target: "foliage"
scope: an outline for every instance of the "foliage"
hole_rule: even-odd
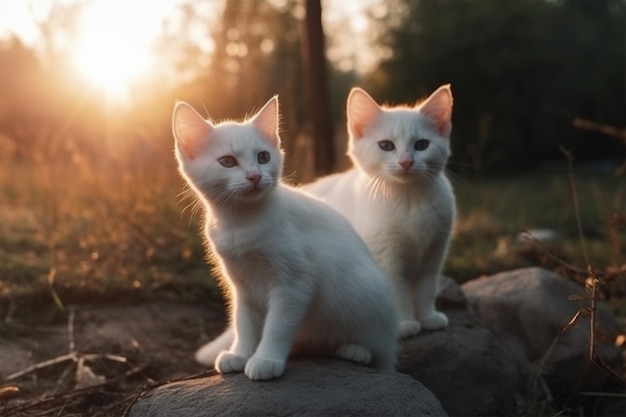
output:
[[[331,108],[341,138],[346,135],[342,120],[346,94],[350,86],[361,83],[371,90],[377,99],[408,103],[426,95],[442,83],[452,83],[455,99],[453,145],[455,162],[464,167],[464,173],[497,172],[528,169],[547,159],[562,159],[557,147],[563,143],[579,159],[623,159],[625,143],[597,132],[576,129],[572,121],[578,117],[618,128],[626,126],[626,42],[625,38],[626,6],[621,0],[575,1],[487,1],[458,0],[428,1],[395,0],[370,3],[372,53],[379,53],[380,64],[360,81],[355,68],[348,72],[329,66]],[[301,46],[302,3],[297,0],[263,2],[247,1],[225,2],[219,19],[203,11],[203,1],[181,2],[182,21],[179,26],[165,25],[157,50],[163,67],[134,86],[132,107],[116,105],[109,110],[98,92],[76,84],[76,74],[58,46],[58,39],[68,34],[81,7],[56,6],[49,22],[40,22],[45,44],[34,51],[15,38],[0,42],[0,92],[0,149],[22,155],[49,145],[33,143],[40,127],[73,137],[76,142],[93,142],[110,123],[102,117],[107,110],[123,128],[143,131],[139,136],[168,134],[168,113],[175,98],[188,101],[217,119],[246,114],[275,93],[280,95],[289,169],[300,178],[308,178],[307,159],[301,157],[300,135],[311,132],[311,118],[305,102]],[[199,44],[197,32],[213,42],[210,54]],[[327,32],[328,44],[335,49],[340,35]],[[331,2],[324,2],[327,11],[336,6]]]
[[[626,6],[621,0],[577,1],[474,1],[470,0],[414,1],[395,0],[403,14],[402,24],[387,31],[383,41],[394,52],[367,79],[378,97],[398,102],[411,101],[424,96],[441,84],[451,82],[455,96],[454,141],[455,159],[470,167],[473,172],[530,168],[544,159],[562,159],[557,146],[562,144],[571,149],[578,159],[617,159],[624,155],[624,144],[596,133],[578,131],[571,125],[574,119],[580,117],[619,127],[626,126],[626,40],[625,36]]]

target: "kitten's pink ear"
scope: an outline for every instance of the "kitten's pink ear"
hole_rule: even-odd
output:
[[[363,136],[366,129],[374,122],[381,112],[380,106],[361,88],[356,87],[351,90],[347,100],[347,112],[348,128],[350,135],[353,139],[359,139]]]
[[[258,111],[256,115],[252,119],[252,125],[256,127],[269,142],[272,145],[278,148],[280,145],[280,138],[278,133],[279,121],[279,104],[277,96],[274,96],[266,103],[262,109]]]
[[[184,156],[190,159],[194,159],[200,152],[202,148],[207,142],[208,137],[214,127],[200,115],[195,109],[185,102],[177,102],[174,108],[172,122],[173,135],[174,135],[178,149]]]
[[[453,100],[451,89],[449,84],[440,87],[434,92],[423,102],[419,105],[418,110],[427,116],[436,123],[438,133],[444,136],[449,136],[452,127],[451,120]]]

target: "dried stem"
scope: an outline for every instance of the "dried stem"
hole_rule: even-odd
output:
[[[566,150],[562,145],[560,147],[561,152],[566,156],[568,164],[568,174],[573,201],[577,226],[581,247],[586,265],[590,266],[589,259],[585,240],[584,238],[578,196],[573,167],[573,163],[574,159],[570,151]]]
[[[124,380],[131,376],[143,371],[147,366],[147,364],[143,364],[129,370],[122,375],[108,380],[100,384],[82,388],[78,388],[68,391],[56,394],[46,395],[28,403],[18,405],[14,407],[5,409],[0,409],[0,411],[4,412],[3,416],[7,417],[34,407],[39,406],[56,401],[57,400],[74,396],[84,393],[93,392],[107,385]]]
[[[589,353],[589,357],[592,363],[593,363],[615,381],[624,386],[626,386],[626,378],[621,374],[610,367],[595,353],[596,349],[596,338],[595,338],[597,322],[596,316],[597,306],[597,289],[600,283],[600,282],[592,273],[591,268],[589,268],[589,274],[592,281],[591,308],[590,306],[590,330]]]
[[[127,358],[122,356],[109,354],[100,354],[80,353],[75,350],[74,328],[75,314],[74,309],[70,309],[68,317],[68,341],[69,353],[47,360],[40,362],[7,376],[4,381],[8,381],[16,379],[33,372],[56,364],[71,360],[80,364],[85,360],[95,360],[101,358],[122,363],[127,363]]]
[[[75,352],[74,328],[74,321],[75,315],[74,310],[72,307],[69,311],[68,322],[68,339],[69,352]]]
[[[541,246],[539,242],[532,234],[527,231],[523,231],[524,237],[531,240],[549,257],[568,270],[575,273],[577,277],[577,281],[582,282],[589,286],[591,290],[590,299],[590,306],[579,309],[572,319],[563,329],[562,334],[566,332],[575,324],[579,317],[589,315],[590,336],[589,337],[589,360],[607,375],[620,384],[626,387],[626,378],[606,364],[596,353],[597,308],[598,294],[598,288],[602,282],[598,274],[596,274],[590,264],[583,231],[578,196],[575,179],[573,171],[573,155],[561,145],[560,149],[567,159],[568,163],[568,172],[580,242],[585,262],[587,266],[586,270],[566,262]],[[618,270],[618,273],[626,270],[626,265],[622,265]],[[603,278],[607,279],[615,274],[606,273]],[[584,280],[579,279],[584,276]],[[591,284],[586,284],[591,280]]]
[[[544,255],[578,277],[581,276],[588,277],[589,270],[578,267],[565,261],[544,246],[532,233],[525,229],[521,229],[520,232],[523,238],[532,242],[541,252]],[[626,272],[626,263],[613,270],[601,272],[595,271],[595,277],[604,282],[614,278],[619,274]],[[587,279],[575,279],[579,283],[584,284]]]
[[[64,355],[59,356],[55,358],[43,361],[28,367],[22,370],[9,375],[5,379],[5,381],[9,381],[13,380],[30,373],[65,361],[72,360],[76,361],[77,357],[76,352],[71,352]]]

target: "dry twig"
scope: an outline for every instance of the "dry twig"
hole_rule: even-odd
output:
[[[38,370],[60,363],[71,360],[78,364],[82,364],[86,360],[90,361],[98,359],[105,359],[117,362],[123,363],[127,362],[127,358],[119,355],[91,353],[80,353],[75,349],[74,330],[74,310],[70,308],[68,318],[68,353],[54,358],[37,363],[7,376],[4,381],[11,381]]]
[[[590,329],[589,346],[589,358],[591,362],[611,378],[623,386],[626,386],[626,378],[606,364],[596,353],[597,310],[598,292],[600,285],[614,278],[619,274],[626,271],[626,264],[622,265],[615,271],[608,271],[603,274],[596,273],[590,264],[582,228],[580,209],[575,179],[573,171],[573,154],[561,146],[561,151],[567,159],[569,180],[571,189],[581,247],[587,268],[583,269],[569,263],[542,247],[538,240],[528,231],[522,231],[523,236],[531,241],[536,245],[551,259],[566,269],[575,274],[577,282],[584,283],[588,297],[571,296],[570,299],[590,302],[589,306],[583,307],[578,311],[561,331],[561,335],[570,330],[576,323],[580,317],[588,317]]]

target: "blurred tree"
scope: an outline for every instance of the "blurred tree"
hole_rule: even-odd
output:
[[[189,101],[200,107],[204,106],[210,117],[217,120],[245,115],[260,107],[271,97],[277,93],[280,97],[282,123],[280,129],[289,133],[282,138],[288,156],[292,154],[294,140],[305,120],[304,98],[301,92],[303,79],[300,61],[299,13],[300,1],[296,0],[265,2],[251,0],[225,1],[221,17],[206,35],[214,41],[214,50],[206,67],[178,89],[178,98]],[[181,62],[197,63],[197,51],[191,45],[181,57]],[[188,19],[195,19],[196,14],[190,10]],[[195,7],[202,3],[191,3]]]
[[[18,38],[13,37],[0,43],[0,139],[4,142],[0,147],[4,152],[4,157],[8,157],[9,148],[12,157],[23,158],[25,150],[19,144],[28,141],[29,135],[22,123],[16,123],[26,111],[33,112],[35,108],[30,97],[37,92],[38,79],[41,75],[40,66],[34,51],[25,47]]]
[[[539,160],[558,157],[558,145],[563,144],[581,158],[609,158],[620,151],[619,145],[612,141],[597,141],[590,147],[594,134],[573,130],[572,120],[580,116],[616,126],[626,125],[624,74],[626,70],[626,41],[624,36],[625,6],[621,0],[575,1],[517,1],[513,2],[458,0],[427,1],[394,0],[397,7],[389,6],[390,14],[400,10],[402,24],[390,29],[382,39],[394,52],[368,78],[378,98],[399,101],[411,101],[426,95],[441,84],[451,82],[455,98],[453,158],[471,167],[474,172],[532,167]]]
[[[305,49],[303,55],[303,63],[307,75],[308,111],[311,116],[314,146],[314,171],[317,176],[327,175],[334,168],[335,158],[332,120],[329,113],[330,105],[328,90],[327,62],[325,52],[325,42],[322,24],[322,8],[320,0],[305,0],[305,10],[304,39]]]

